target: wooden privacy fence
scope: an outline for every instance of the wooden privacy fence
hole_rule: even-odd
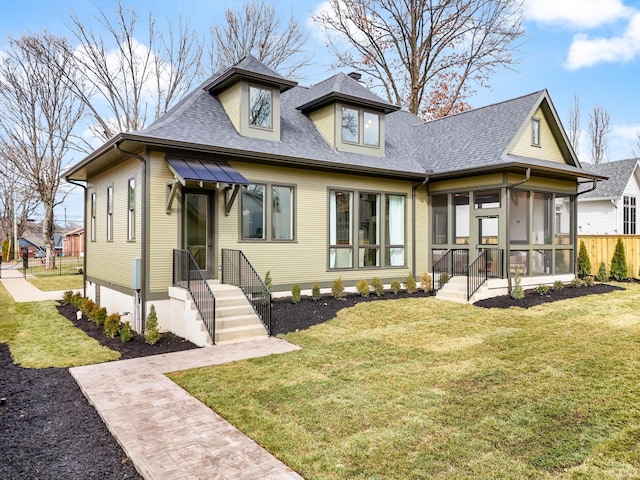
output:
[[[597,276],[601,262],[604,262],[609,274],[611,260],[614,254],[616,245],[618,238],[622,239],[624,246],[629,278],[640,278],[639,270],[640,268],[640,235],[578,235],[578,250],[576,250],[576,255],[579,250],[580,242],[584,241],[592,266],[592,275]]]

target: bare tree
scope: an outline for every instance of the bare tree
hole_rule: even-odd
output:
[[[200,68],[202,55],[202,43],[188,22],[178,19],[177,23],[168,22],[166,27],[160,28],[150,12],[146,20],[146,24],[139,28],[138,15],[133,7],[126,8],[118,1],[115,15],[99,9],[96,18],[101,30],[94,30],[91,24],[75,16],[71,17],[68,26],[74,39],[80,44],[68,52],[74,62],[66,72],[66,79],[73,90],[86,106],[93,120],[92,131],[99,138],[106,140],[121,131],[134,131],[144,128],[148,121],[157,119],[190,90]],[[63,45],[70,46],[65,40]]]
[[[579,148],[579,142],[581,133],[580,126],[580,119],[581,115],[579,94],[575,93],[569,108],[569,124],[568,122],[569,130],[569,141],[575,153],[577,153]]]
[[[314,19],[328,34],[329,46],[338,59],[338,65],[358,70],[368,75],[371,86],[383,88],[390,102],[405,107],[412,113],[432,116],[430,108],[424,105],[425,99],[441,89],[443,79],[447,82],[446,103],[437,102],[437,115],[443,116],[464,108],[458,105],[473,93],[472,85],[486,86],[490,76],[497,68],[510,68],[515,62],[513,55],[516,48],[515,41],[523,35],[523,8],[520,0],[327,0],[329,8],[315,14]]]
[[[310,57],[304,54],[303,49],[306,38],[292,13],[287,25],[282,27],[281,20],[277,15],[274,6],[265,4],[264,0],[252,0],[245,3],[236,10],[225,9],[225,24],[212,26],[211,31],[212,42],[209,53],[213,69],[225,68],[234,64],[249,54],[253,55],[267,66],[287,77],[292,77],[299,73],[300,69],[310,64]]]
[[[60,197],[60,176],[63,159],[73,145],[73,132],[83,113],[83,107],[61,72],[68,70],[72,61],[66,48],[54,48],[65,43],[51,34],[44,33],[9,39],[9,47],[0,63],[0,157],[10,164],[19,179],[37,194],[44,210],[42,228],[43,238],[47,251],[46,268],[55,268],[54,222],[54,207],[63,201]],[[42,55],[41,45],[50,45],[47,56]]]
[[[592,163],[599,164],[603,162],[606,158],[608,146],[608,142],[607,135],[610,131],[610,115],[601,105],[594,105],[592,114],[590,116],[589,130],[591,142],[591,149]]]
[[[637,153],[635,149],[632,149],[633,156],[636,157],[640,157],[640,132],[639,130],[636,134],[636,145],[638,149]]]

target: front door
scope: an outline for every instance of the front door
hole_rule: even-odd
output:
[[[214,197],[213,192],[187,192],[184,195],[183,224],[184,240],[184,249],[190,251],[196,262],[204,274],[206,278],[215,278],[214,218]]]

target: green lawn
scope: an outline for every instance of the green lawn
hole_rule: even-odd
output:
[[[58,291],[82,289],[83,287],[83,275],[75,273],[73,274],[68,274],[51,276],[31,277],[27,279],[27,280],[40,290],[45,291]]]
[[[640,479],[640,286],[631,283],[626,291],[553,303],[531,309],[489,310],[439,301],[431,298],[366,303],[341,312],[336,319],[305,331],[290,334],[284,338],[303,347],[298,352],[171,374],[171,378],[308,479],[485,479],[560,478],[583,479]]]
[[[5,288],[0,283],[0,343],[8,343],[14,362],[25,367],[35,368],[58,367],[68,367],[98,363],[118,359],[121,353],[106,348],[77,328],[69,321],[57,312],[54,301],[15,303]]]

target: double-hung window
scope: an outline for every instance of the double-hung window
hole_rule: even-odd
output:
[[[108,242],[113,240],[113,186],[109,186],[107,189],[107,224],[106,226],[107,238]]]
[[[295,190],[294,186],[271,184],[256,184],[249,185],[242,193],[241,217],[241,239],[248,240],[291,241],[295,238],[294,228],[295,198]]]
[[[623,230],[624,234],[636,235],[636,198],[632,196],[623,196]]]
[[[128,179],[128,215],[127,220],[128,224],[127,233],[127,237],[130,241],[135,239],[135,207],[136,203],[135,192],[135,178]]]

